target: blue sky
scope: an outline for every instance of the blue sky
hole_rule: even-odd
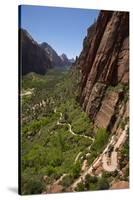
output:
[[[87,28],[92,24],[97,17],[99,12],[98,10],[79,9],[67,8],[46,7],[42,6],[36,6],[24,5],[22,6],[21,7],[21,15],[20,26],[28,31],[35,40],[39,43],[46,42],[52,46],[57,52],[59,55],[63,53],[68,54],[66,55],[70,58],[74,57],[77,55],[78,56],[82,49],[83,40],[87,32]]]

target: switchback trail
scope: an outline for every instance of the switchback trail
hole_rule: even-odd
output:
[[[72,135],[76,136],[80,136],[86,138],[90,138],[88,139],[92,140],[92,144],[88,147],[88,151],[92,145],[94,141],[94,138],[88,136],[76,134],[76,133],[72,131],[71,124],[67,123],[62,123],[60,122],[62,119],[63,114],[60,112],[60,116],[58,122],[57,120],[57,125],[62,125],[60,126],[64,125],[68,125],[69,131]],[[69,174],[64,174],[54,183],[59,184],[60,180],[61,182],[63,178]],[[76,163],[82,153],[83,152],[79,152],[76,157],[74,161],[74,163]],[[54,110],[55,114],[57,111],[56,107]],[[84,161],[83,164],[84,166]]]
[[[125,128],[120,136],[118,140],[114,146],[114,148],[110,158],[110,164],[109,166],[108,161],[109,157],[108,159],[108,155],[106,152],[103,156],[102,161],[104,170],[108,171],[109,172],[115,171],[117,168],[118,163],[117,162],[117,150],[120,146],[121,145],[124,143],[127,135],[128,125],[126,125]]]
[[[94,138],[90,137],[91,136],[81,135],[77,134],[73,131],[70,123],[61,123],[60,120],[62,120],[62,115],[63,115],[60,111],[60,117],[58,121],[57,120],[57,125],[67,125],[68,127],[69,132],[73,135],[76,136],[78,136],[90,139],[90,140],[94,141]],[[56,110],[55,109],[55,111],[56,111]]]
[[[93,176],[93,173],[92,172],[95,167],[102,161],[102,165],[104,170],[110,172],[115,171],[117,169],[118,163],[117,156],[117,152],[116,150],[125,142],[127,135],[128,125],[126,125],[124,131],[123,129],[122,133],[118,139],[116,143],[114,135],[112,137],[110,141],[104,150],[100,155],[101,156],[97,157],[87,170],[81,174],[81,176],[71,185],[71,189],[74,191],[77,185],[84,180],[87,174],[89,174]],[[114,147],[114,149],[112,153],[111,154],[111,163],[110,165],[106,164],[108,163],[108,159],[107,152],[109,148],[110,145],[113,145]]]

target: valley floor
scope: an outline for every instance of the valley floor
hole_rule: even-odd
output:
[[[22,172],[21,187],[23,194],[29,194],[59,192],[92,190],[103,189],[109,189],[112,182],[122,176],[123,180],[127,180],[127,177],[124,178],[119,166],[118,151],[127,140],[128,138],[128,124],[126,124],[124,129],[119,136],[109,135],[105,129],[98,129],[96,133],[93,129],[93,124],[86,114],[81,108],[75,98],[78,94],[77,87],[77,82],[74,80],[78,80],[79,74],[75,74],[76,77],[72,78],[70,72],[66,70],[57,70],[51,70],[44,76],[31,73],[23,77],[22,82],[22,91],[21,96],[22,108],[21,139],[22,143],[21,156],[21,170]],[[125,147],[126,154],[128,154],[128,147]],[[110,152],[110,146],[114,147]]]

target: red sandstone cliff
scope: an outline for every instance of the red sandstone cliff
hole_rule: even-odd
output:
[[[123,12],[101,11],[97,20],[88,30],[87,36],[84,40],[83,49],[79,57],[76,61],[75,66],[80,68],[81,73],[80,92],[79,99],[80,103],[89,116],[93,121],[96,127],[100,127],[107,128],[111,130],[116,129],[120,123],[128,118],[128,100],[129,64],[129,12]]]

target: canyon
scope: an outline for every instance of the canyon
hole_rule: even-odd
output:
[[[21,29],[19,31],[19,44],[20,42],[19,49],[19,55],[20,59],[19,62],[20,68],[20,72],[24,75],[28,73],[33,72],[40,74],[45,74],[49,69],[59,67],[70,67],[71,65],[74,61],[73,59],[68,59],[66,55],[64,54],[63,53],[60,57],[57,53],[48,43],[44,42],[40,44],[36,41],[33,38],[28,32],[27,30]]]
[[[79,56],[74,60],[69,60],[65,54],[59,56],[53,48],[47,43],[38,44],[24,31],[22,39],[22,54],[23,72],[21,97],[22,101],[22,166],[23,170],[22,175],[22,188],[23,194],[40,193],[71,192],[78,191],[101,190],[118,188],[128,188],[129,184],[129,87],[129,13],[117,11],[100,11],[98,18],[87,30],[87,34],[83,42],[83,48]],[[63,67],[69,64],[71,69]],[[38,187],[34,191],[34,183]]]
[[[72,186],[72,188],[76,187],[78,183],[83,182],[83,178],[88,173],[92,175],[96,174],[99,175],[104,171],[108,171],[109,172],[117,170],[119,168],[119,164],[120,156],[118,160],[117,150],[119,153],[122,146],[128,136],[129,116],[129,48],[129,13],[125,12],[101,11],[97,20],[92,26],[88,28],[88,33],[84,40],[83,45],[83,49],[80,55],[73,66],[73,70],[80,70],[79,93],[77,98],[81,106],[91,120],[93,121],[94,129],[102,128],[106,129],[111,136],[115,138],[115,140],[110,138],[110,141],[103,152],[94,162],[90,168],[84,172],[78,180]],[[111,153],[108,158],[109,149],[110,145],[112,148]],[[116,138],[119,140],[116,143]],[[113,161],[108,161],[111,159]],[[127,164],[128,167],[128,161]]]

